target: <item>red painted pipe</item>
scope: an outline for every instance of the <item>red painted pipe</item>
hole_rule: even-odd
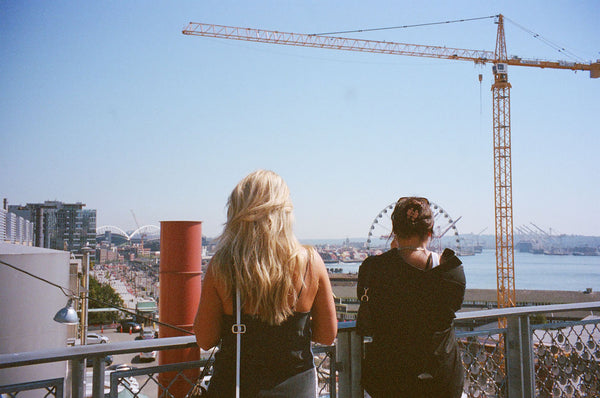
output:
[[[193,324],[201,291],[202,240],[201,227],[201,221],[162,221],[160,236],[160,265],[159,270],[160,276],[159,321],[193,332]],[[198,360],[200,357],[199,348],[159,351],[158,359],[160,365]],[[177,372],[167,372],[159,374],[158,378],[161,385],[169,386],[169,393],[176,397],[185,397],[192,386],[180,376],[176,378]],[[190,335],[163,325],[159,325],[159,338]],[[191,369],[184,372],[187,378],[195,381],[199,375],[199,369]],[[158,396],[165,396],[159,387]]]

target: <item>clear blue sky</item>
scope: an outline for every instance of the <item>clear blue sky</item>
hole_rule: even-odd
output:
[[[0,195],[14,205],[47,200],[80,201],[98,210],[98,225],[114,225],[133,230],[132,208],[141,224],[157,224],[163,220],[202,220],[205,236],[217,236],[225,219],[225,202],[232,188],[245,175],[258,168],[273,169],[289,183],[296,211],[296,233],[301,238],[365,237],[376,213],[402,195],[425,195],[456,217],[463,216],[457,227],[461,233],[494,231],[492,139],[491,65],[480,67],[472,63],[281,46],[185,36],[180,31],[191,21],[305,33],[394,26],[488,16],[500,13],[589,61],[600,58],[600,1],[421,1],[205,1],[142,1],[77,2],[73,1],[0,1]],[[555,233],[600,235],[599,130],[600,79],[590,79],[588,73],[512,67],[508,70],[512,88],[513,204],[515,225],[534,223]],[[497,30],[492,18],[474,22],[346,35],[351,37],[494,51]],[[508,55],[556,60],[568,58],[507,21],[506,32]]]

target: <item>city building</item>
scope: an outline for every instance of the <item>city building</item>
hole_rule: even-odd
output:
[[[0,209],[0,242],[10,243],[23,245],[32,246],[33,242],[33,224],[28,220],[8,211],[6,198],[3,205]]]
[[[0,242],[0,260],[6,264],[0,265],[0,288],[2,304],[0,308],[0,355],[21,352],[65,348],[67,339],[75,337],[77,325],[66,325],[55,322],[53,318],[59,309],[65,306],[68,298],[60,289],[36,278],[42,278],[72,290],[77,291],[77,265],[67,252]],[[0,369],[0,385],[5,385],[36,380],[64,377],[67,372],[66,362],[57,364],[40,364],[22,368]],[[34,275],[34,277],[18,271],[14,267]]]
[[[32,223],[33,227],[33,246],[79,253],[84,246],[94,246],[96,238],[96,209],[84,209],[85,204],[80,202],[74,203],[65,203],[58,201],[46,201],[42,203],[29,203],[25,205],[8,205],[8,214],[12,213]]]

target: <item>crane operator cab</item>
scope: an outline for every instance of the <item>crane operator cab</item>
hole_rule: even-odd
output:
[[[507,63],[497,63],[492,66],[492,70],[496,81],[507,82]]]

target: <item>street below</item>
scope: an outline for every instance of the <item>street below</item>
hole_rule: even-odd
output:
[[[139,353],[131,353],[127,354],[113,355],[113,365],[125,364],[137,369],[158,366],[158,359],[150,361],[140,360]],[[110,339],[110,343],[127,342],[133,342],[139,336],[139,332],[130,334],[126,332],[122,333],[117,331],[115,326],[104,327],[103,333],[100,327],[90,327],[90,330],[108,337]],[[140,376],[136,378],[140,387],[141,391],[140,397],[146,397],[153,398],[158,396],[158,386],[152,380],[145,385],[143,384],[148,380],[147,376]],[[88,372],[90,372],[92,368],[88,368]]]

